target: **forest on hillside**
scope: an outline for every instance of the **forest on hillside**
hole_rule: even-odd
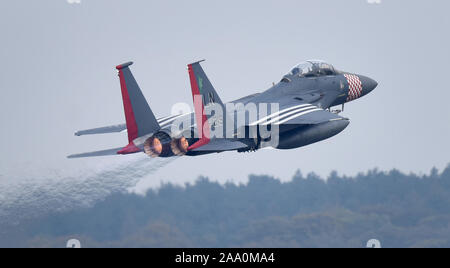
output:
[[[4,229],[0,234],[0,247],[64,247],[69,238],[79,239],[84,247],[364,247],[369,239],[379,239],[384,247],[450,247],[450,166],[441,172],[434,169],[427,175],[404,174],[395,170],[388,172],[372,170],[354,177],[339,176],[335,171],[326,179],[310,174],[303,176],[299,171],[290,182],[283,183],[271,176],[250,176],[247,184],[238,185],[230,183],[222,185],[207,178],[200,178],[194,183],[182,187],[167,184],[156,190],[151,190],[144,196],[127,193],[116,193],[90,207],[45,215]]]

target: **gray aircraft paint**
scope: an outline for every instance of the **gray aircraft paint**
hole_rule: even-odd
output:
[[[69,5],[64,1],[5,1],[0,11],[3,28],[2,58],[5,63],[1,76],[2,92],[0,121],[3,127],[0,140],[3,156],[0,162],[3,178],[20,173],[25,167],[39,169],[35,174],[44,176],[54,169],[69,173],[98,167],[98,162],[106,162],[108,167],[124,160],[116,157],[71,161],[64,159],[68,153],[113,147],[127,141],[125,133],[75,139],[72,133],[78,129],[123,122],[119,89],[114,65],[131,59],[136,61],[134,73],[155,114],[160,117],[171,113],[170,106],[178,102],[190,103],[191,99],[185,64],[204,57],[208,60],[204,66],[224,102],[267,89],[272,82],[277,82],[292,64],[308,58],[324,58],[342,69],[369,75],[381,83],[374,94],[348,105],[342,115],[351,118],[351,124],[344,134],[330,140],[296,150],[284,151],[263,150],[255,154],[226,153],[217,157],[183,158],[162,169],[146,182],[158,186],[161,180],[182,184],[203,175],[222,182],[230,180],[245,183],[249,173],[270,174],[288,181],[299,168],[305,174],[313,171],[326,178],[333,169],[348,176],[376,167],[382,170],[396,169],[425,175],[433,165],[442,170],[448,164],[450,127],[447,104],[450,93],[447,85],[450,37],[444,34],[450,26],[446,13],[450,6],[449,1],[412,1],[408,0],[384,1],[379,5],[368,5],[366,0],[344,1],[231,1],[214,3],[202,0],[196,2],[144,1],[137,2],[83,1],[81,5]],[[168,9],[174,16],[166,16]],[[219,159],[222,165],[215,165]]]
[[[220,137],[211,137],[208,145],[188,151],[187,156],[193,156],[235,150],[240,152],[253,151],[268,146],[281,149],[292,149],[308,145],[331,137],[343,131],[349,124],[348,119],[339,116],[324,110],[330,108],[342,94],[346,97],[346,101],[341,103],[349,102],[368,94],[377,86],[376,82],[368,77],[345,73],[335,70],[329,63],[308,61],[299,65],[309,65],[302,70],[296,67],[277,84],[260,94],[249,97],[244,97],[245,104],[253,104],[258,117],[253,118],[245,109],[228,111],[198,61],[188,66],[193,70],[191,83],[197,83],[192,87],[197,87],[201,95],[198,105],[203,105],[205,109],[204,113],[208,114],[208,107],[218,108],[221,112],[218,119],[225,123],[219,123],[223,130],[219,132]],[[132,63],[127,63],[116,67],[124,72],[126,85],[121,85],[124,99],[129,94],[139,131],[145,128],[145,132],[139,132],[139,137],[134,140],[134,145],[142,149],[145,141],[153,135],[177,138],[181,134],[188,139],[190,146],[200,140],[194,134],[198,129],[192,122],[194,115],[190,114],[178,117],[180,122],[189,122],[182,131],[177,127],[177,133],[173,133],[172,122],[176,122],[177,117],[167,117],[160,120],[161,124],[166,123],[165,127],[161,127],[147,103],[129,68]],[[262,121],[260,109],[263,104],[276,103],[279,110],[271,111]],[[68,158],[97,156],[95,152],[84,154],[72,155]],[[228,124],[229,118],[246,118],[243,122]],[[270,135],[260,135],[264,130],[268,131],[276,126],[276,131],[272,131]],[[87,133],[95,134],[94,130],[86,130],[74,134]],[[97,128],[98,133],[104,134],[106,128]],[[97,152],[99,156],[104,156],[107,150]],[[209,123],[216,126],[215,121],[208,117]],[[165,153],[162,157],[169,157],[175,155]],[[343,88],[341,81],[347,80]],[[296,75],[295,70],[304,72]],[[112,132],[116,132],[117,128],[112,128]],[[218,114],[217,110],[210,114]],[[232,126],[231,130],[226,128]],[[240,133],[244,133],[241,138]]]

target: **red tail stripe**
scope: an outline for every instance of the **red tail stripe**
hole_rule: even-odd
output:
[[[134,113],[129,95],[126,82],[123,71],[119,68],[119,75],[122,95],[124,108],[125,113],[128,136],[129,143],[132,143],[137,137],[138,139],[138,129]]]
[[[119,151],[118,150],[117,154],[123,154],[121,155],[130,154],[136,153],[141,151],[142,150],[138,148],[134,143],[131,143],[125,147]]]
[[[195,96],[201,96],[198,84],[194,72],[192,65],[188,65],[188,69],[189,73],[191,86],[196,118],[197,126],[201,139],[187,149],[189,150],[193,150],[203,146],[210,142],[209,136],[209,126],[206,115],[204,112],[204,104],[202,100],[201,104],[195,101]]]

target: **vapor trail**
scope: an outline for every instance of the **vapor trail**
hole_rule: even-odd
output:
[[[44,215],[50,212],[58,212],[65,211],[77,208],[90,206],[95,202],[104,198],[113,193],[126,191],[127,189],[136,185],[139,181],[147,176],[152,174],[162,167],[170,163],[177,158],[163,159],[162,158],[150,159],[145,156],[135,156],[126,162],[112,167],[103,167],[96,171],[89,170],[80,175],[74,176],[67,176],[55,174],[43,178],[30,176],[19,180],[9,181],[5,182],[4,180],[0,182],[0,225],[12,225],[19,224],[21,220],[28,219]]]

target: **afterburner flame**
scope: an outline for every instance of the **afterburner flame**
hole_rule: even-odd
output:
[[[163,150],[163,146],[161,142],[158,138],[152,137],[148,139],[147,139],[145,143],[144,144],[144,150],[147,155],[153,158],[159,157],[161,154]]]
[[[185,137],[182,137],[178,139],[173,139],[171,142],[171,149],[174,155],[181,156],[185,155],[188,151],[189,145],[189,143]]]

